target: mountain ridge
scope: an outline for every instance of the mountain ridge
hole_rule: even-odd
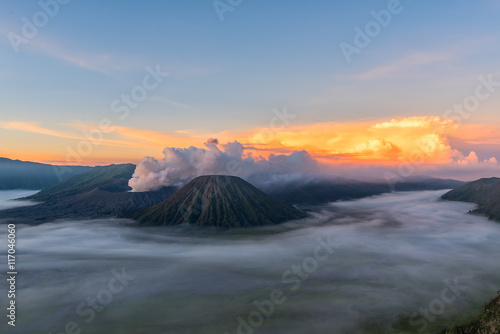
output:
[[[93,167],[83,166],[62,166],[39,163],[28,161],[16,160],[0,157],[0,190],[11,190],[15,189],[38,190],[51,186],[70,178],[84,173],[91,170]]]
[[[440,197],[445,200],[468,202],[479,204],[477,208],[471,212],[474,213],[485,214],[490,219],[500,221],[500,178],[494,177],[490,178],[483,178],[466,184],[452,190]]]
[[[306,217],[306,215],[289,205],[271,197],[237,176],[208,175],[197,177],[164,201],[151,208],[143,210],[131,216],[142,225],[169,226],[178,225],[185,223],[202,227],[218,227],[225,228],[259,226],[277,224],[287,221]]]
[[[74,195],[86,192],[98,187],[112,187],[112,183],[116,187],[115,191],[127,191],[132,189],[128,185],[128,181],[131,177],[136,167],[134,164],[113,164],[111,165],[94,167],[89,171],[80,175],[75,176],[42,190],[38,193],[26,198],[29,199],[42,201]]]
[[[128,181],[135,169],[135,165],[129,164],[96,167],[89,172],[73,177],[54,186],[49,187],[34,195],[24,198],[32,200],[41,202],[29,207],[14,208],[1,211],[2,217],[19,220],[31,224],[37,224],[60,219],[88,219],[108,217],[121,217],[130,211],[152,206],[164,200],[173,194],[178,189],[174,187],[163,187],[155,191],[139,193],[129,191]]]
[[[349,179],[341,180],[325,180],[317,179],[302,183],[298,182],[289,182],[281,186],[272,187],[264,192],[275,198],[294,205],[297,204],[312,205],[323,204],[340,200],[351,200],[397,191],[437,190],[446,189],[451,189],[465,184],[465,182],[449,179],[441,179],[421,176],[397,181],[392,184],[386,182],[378,181],[368,182]]]

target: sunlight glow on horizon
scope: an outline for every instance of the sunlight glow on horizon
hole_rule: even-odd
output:
[[[375,122],[353,122],[339,123],[333,122],[288,126],[281,128],[260,128],[207,134],[193,135],[193,131],[170,133],[113,126],[112,131],[104,133],[91,126],[82,123],[60,126],[57,130],[30,123],[0,123],[0,127],[9,131],[11,137],[31,138],[44,150],[30,152],[31,141],[18,142],[15,149],[1,150],[0,155],[10,158],[47,163],[75,165],[99,165],[111,163],[137,163],[145,156],[161,158],[161,153],[165,147],[186,148],[192,146],[203,148],[208,137],[217,138],[221,146],[234,141],[241,142],[245,146],[244,156],[256,159],[267,159],[270,155],[290,154],[295,151],[307,151],[311,157],[323,164],[393,165],[406,161],[416,161],[420,164],[436,165],[457,164],[497,164],[497,157],[486,157],[479,159],[474,151],[465,151],[459,147],[451,147],[448,136],[460,137],[463,133],[465,142],[473,143],[475,139],[482,141],[495,140],[500,132],[500,127],[488,127],[476,125],[459,125],[451,120],[444,120],[439,117],[420,116],[394,119]],[[56,139],[60,147],[52,147],[49,141]],[[485,138],[485,134],[490,134],[490,138]]]

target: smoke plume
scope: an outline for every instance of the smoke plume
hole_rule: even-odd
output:
[[[317,162],[305,151],[297,151],[287,155],[271,155],[267,158],[254,157],[250,154],[245,154],[243,145],[236,141],[225,144],[222,151],[218,146],[218,139],[209,138],[205,144],[206,149],[191,147],[184,149],[168,147],[163,150],[164,158],[160,161],[152,157],[145,157],[138,165],[132,178],[129,182],[134,191],[148,191],[164,186],[181,186],[198,176],[205,175],[233,175],[241,177],[263,186],[273,180],[287,178],[287,179],[302,178],[304,174],[313,173],[317,168]]]

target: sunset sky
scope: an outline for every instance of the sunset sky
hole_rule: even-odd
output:
[[[446,1],[299,1],[281,0],[226,1],[81,1],[44,0],[38,1],[4,1],[0,3],[0,97],[0,157],[51,163],[92,165],[125,162],[138,163],[145,155],[162,159],[164,147],[185,148],[192,146],[204,148],[208,138],[217,139],[221,148],[227,143],[237,141],[245,147],[245,156],[258,159],[305,150],[314,159],[327,165],[394,166],[417,160],[430,170],[474,171],[481,176],[498,175],[500,154],[500,5],[498,0]]]

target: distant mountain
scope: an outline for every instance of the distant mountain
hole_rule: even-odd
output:
[[[349,180],[342,181],[336,180],[331,181],[323,180],[315,180],[306,183],[292,182],[282,185],[276,185],[268,189],[266,193],[275,198],[290,204],[300,204],[311,205],[322,204],[335,201],[357,199],[389,192],[391,191],[388,185],[379,184]]]
[[[119,165],[98,166],[83,174],[75,176],[55,185],[44,189],[38,193],[27,198],[42,201],[51,199],[62,198],[87,192],[99,186],[101,189],[113,192],[128,191],[132,189],[128,186],[128,181],[133,175],[136,166],[133,164],[117,164]]]
[[[307,216],[293,207],[271,197],[267,195],[239,177],[231,176],[212,176],[197,177],[179,190],[173,195],[161,203],[132,215],[141,225],[157,225],[168,226],[188,223],[197,226],[206,227],[210,226],[226,228],[271,225]]]
[[[500,220],[500,178],[492,177],[494,178],[484,178],[461,186],[443,195],[441,199],[456,201],[470,202],[478,204],[478,208],[474,212],[485,214],[491,219]]]
[[[275,198],[291,204],[298,204],[313,205],[326,203],[341,200],[352,200],[377,195],[393,191],[412,191],[429,190],[452,189],[464,184],[465,182],[454,180],[425,177],[415,177],[396,182],[391,186],[386,182],[366,182],[348,179],[322,180],[314,180],[307,182],[291,182],[281,185],[276,185],[266,190],[266,193]]]
[[[484,306],[483,311],[477,320],[469,322],[469,323],[452,328],[442,332],[442,334],[454,334],[477,333],[500,333],[500,296],[494,299]]]
[[[93,168],[90,172],[73,177],[57,185],[47,188],[35,195],[29,197],[27,199],[43,201],[39,204],[25,208],[17,208],[1,211],[0,215],[6,218],[17,219],[27,223],[37,224],[58,219],[78,219],[112,217],[121,217],[132,211],[152,206],[161,202],[173,194],[178,189],[174,187],[164,187],[156,191],[138,193],[129,191],[128,182],[132,175],[135,168],[134,164],[125,164],[121,165],[113,165]]]
[[[443,179],[424,176],[416,176],[414,177],[407,178],[402,181],[395,182],[394,187],[395,191],[413,191],[434,190],[449,189],[453,189],[465,184],[467,182],[450,179]]]
[[[90,171],[93,167],[79,166],[60,166],[15,160],[4,158],[0,158],[0,190],[22,189],[33,190],[39,190],[56,184],[71,177]]]

